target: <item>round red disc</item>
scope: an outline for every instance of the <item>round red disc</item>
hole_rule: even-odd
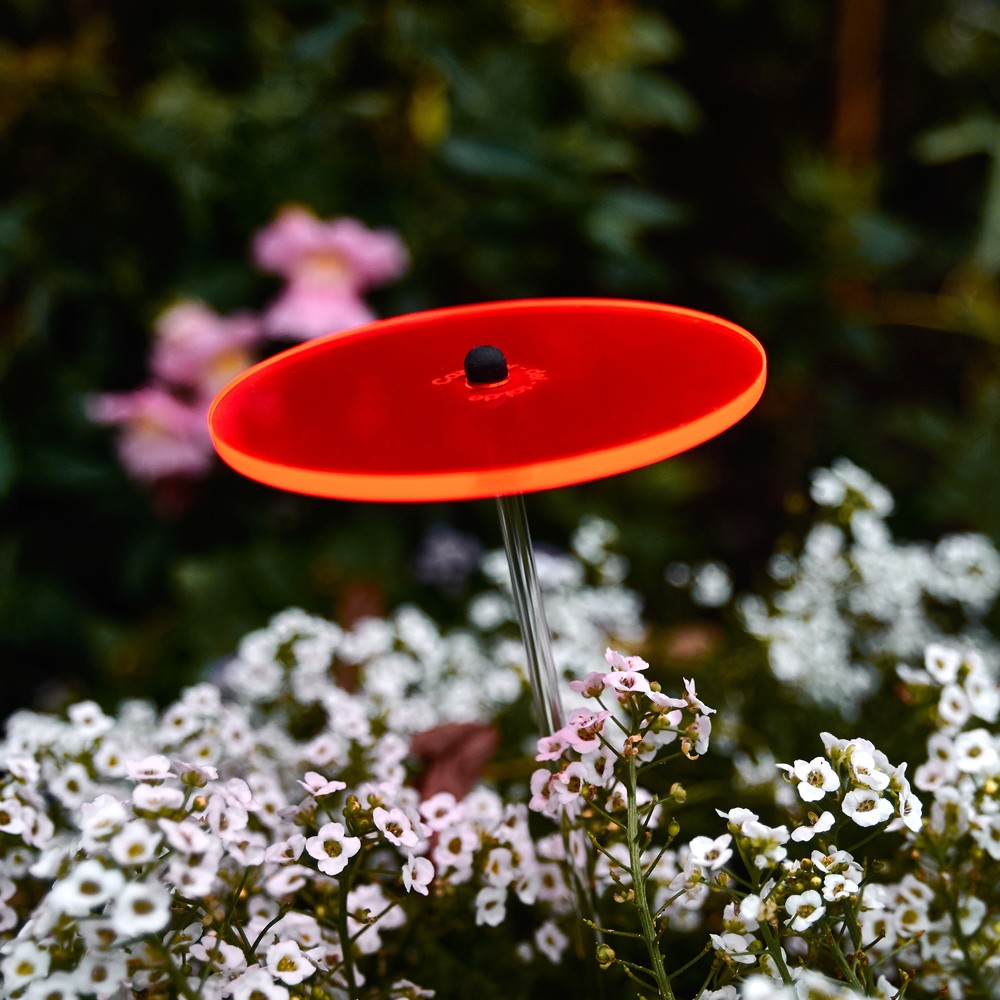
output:
[[[707,440],[735,423],[753,407],[764,389],[766,358],[759,342],[739,326],[705,313],[653,303],[599,299],[543,299],[500,302],[435,310],[399,316],[302,344],[250,368],[221,391],[208,414],[212,438],[221,457],[238,472],[273,487],[324,497],[376,501],[441,501],[537,491],[605,477],[659,461]],[[483,344],[499,348],[507,360],[508,378],[499,385],[469,386],[462,364],[469,350]]]

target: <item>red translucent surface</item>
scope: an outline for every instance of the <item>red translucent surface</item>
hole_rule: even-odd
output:
[[[226,463],[252,479],[287,490],[332,498],[385,501],[424,501],[462,499],[535,491],[601,478],[656,462],[703,442],[735,423],[751,409],[763,391],[766,363],[761,345],[742,328],[707,314],[660,304],[602,299],[544,299],[492,303],[409,314],[302,344],[251,368],[223,389],[212,406],[209,421],[215,446]],[[462,367],[467,351],[486,343],[504,352],[511,372],[507,383],[495,388],[469,388]]]

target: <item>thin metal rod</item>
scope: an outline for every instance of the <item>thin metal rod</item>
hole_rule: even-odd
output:
[[[544,736],[564,727],[564,717],[548,627],[535,565],[523,496],[516,494],[496,498],[511,579],[513,597],[524,644],[536,718]]]

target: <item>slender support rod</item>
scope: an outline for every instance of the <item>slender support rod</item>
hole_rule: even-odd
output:
[[[511,579],[513,598],[525,649],[536,717],[540,729],[545,736],[564,726],[564,715],[540,587],[538,582],[523,495],[497,496],[498,510]]]

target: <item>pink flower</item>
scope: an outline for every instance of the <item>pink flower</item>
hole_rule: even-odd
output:
[[[605,720],[611,716],[611,711],[604,711],[593,713],[583,709],[577,709],[571,715],[567,725],[555,735],[562,735],[571,746],[581,754],[585,754],[600,748],[601,744],[599,733],[603,730]]]
[[[283,209],[272,223],[257,234],[253,248],[255,260],[262,269],[281,274],[289,284],[267,310],[263,319],[265,330],[271,336],[303,340],[369,323],[375,318],[360,296],[367,289],[399,278],[408,267],[408,255],[397,235],[387,230],[370,230],[355,219],[345,218],[323,221],[299,206]]]
[[[592,672],[581,680],[574,680],[568,683],[569,688],[575,692],[582,694],[586,698],[599,696],[604,688],[604,674],[600,672]]]
[[[261,337],[260,321],[248,314],[238,314],[225,319],[200,302],[185,299],[159,315],[155,327],[156,336],[151,357],[151,370],[156,377],[177,386],[195,389],[200,398],[210,399],[226,384],[252,363],[250,350]]]
[[[291,206],[281,211],[273,222],[256,235],[253,246],[255,262],[264,270],[282,275],[291,282],[356,294],[367,289],[399,278],[408,267],[408,253],[397,235],[389,230],[370,230],[352,217],[323,221],[301,207]]]
[[[605,661],[616,671],[634,671],[639,672],[649,669],[649,664],[640,657],[636,656],[627,657],[618,652],[608,648],[605,654]]]
[[[267,309],[263,317],[263,326],[271,337],[303,340],[367,324],[376,318],[356,294],[348,290],[313,285],[308,283],[295,281],[290,284]]]
[[[538,739],[535,761],[557,760],[569,745],[565,729],[560,729],[555,733]]]
[[[152,385],[127,393],[110,393],[91,397],[86,411],[90,419],[97,423],[121,428],[118,444],[119,459],[132,476],[142,481],[151,482],[170,476],[201,476],[211,468],[214,456],[203,408],[185,404],[160,387]]]

